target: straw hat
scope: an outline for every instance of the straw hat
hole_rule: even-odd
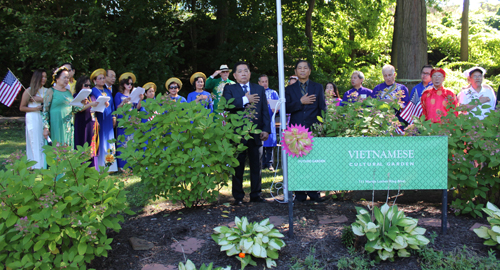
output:
[[[134,84],[136,81],[136,77],[133,73],[129,72],[126,72],[122,74],[119,78],[119,82],[120,82],[124,79],[126,79],[130,77],[131,77]]]
[[[167,90],[169,89],[169,85],[174,82],[178,84],[179,88],[179,90],[182,88],[182,84],[181,80],[175,77],[171,77],[173,78],[170,78],[166,81],[165,86]]]
[[[151,82],[149,82],[145,84],[142,88],[144,88],[146,91],[150,89],[150,88],[154,88],[155,92],[157,91],[157,87],[155,83]]]
[[[197,72],[193,74],[190,79],[190,84],[191,82],[192,86],[195,78],[201,77],[205,80],[203,81],[206,81],[206,75],[204,73],[200,72]]]
[[[227,65],[223,64],[225,65],[221,65],[219,69],[221,71],[229,71],[231,74],[232,70],[233,69],[229,69]]]
[[[101,68],[97,69],[93,72],[92,73],[90,77],[90,80],[93,82],[95,78],[96,78],[100,75],[102,75],[106,76],[106,70]]]

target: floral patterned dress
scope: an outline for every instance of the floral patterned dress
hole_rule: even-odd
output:
[[[73,119],[74,113],[79,112],[81,108],[70,105],[70,103],[74,98],[69,90],[63,91],[59,91],[53,88],[51,88],[48,92],[44,101],[44,107],[43,118],[44,128],[49,128],[50,132],[50,137],[54,144],[58,143],[61,145],[74,146],[74,132]]]

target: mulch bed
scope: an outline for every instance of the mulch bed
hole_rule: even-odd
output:
[[[114,270],[139,269],[155,264],[176,266],[187,258],[194,262],[198,268],[203,263],[207,264],[213,262],[215,266],[232,266],[232,269],[240,269],[240,263],[235,257],[228,257],[210,237],[215,227],[228,224],[233,221],[235,216],[241,217],[245,216],[251,221],[260,221],[271,216],[283,216],[288,220],[288,205],[275,202],[261,203],[247,203],[242,206],[230,206],[231,199],[224,197],[220,203],[189,209],[167,203],[146,207],[139,215],[127,217],[119,233],[111,231],[107,234],[113,238],[112,250],[108,252],[108,257],[97,258],[90,264],[89,268]],[[315,257],[327,269],[336,269],[336,263],[342,257],[348,255],[348,250],[341,242],[343,225],[349,225],[356,220],[355,206],[365,206],[372,203],[364,200],[350,201],[340,201],[331,199],[319,204],[297,203],[294,207],[294,238],[288,236],[289,227],[287,222],[276,227],[285,235],[286,246],[281,250],[276,269],[289,269],[299,259],[305,259],[311,248],[315,248]],[[432,231],[439,233],[434,243],[428,245],[436,250],[451,251],[466,245],[482,256],[487,256],[489,248],[483,245],[483,241],[468,229],[477,222],[487,224],[484,218],[473,218],[466,216],[456,216],[450,212],[448,216],[450,227],[446,235],[442,235],[440,227],[425,227],[427,231],[425,236],[429,238]],[[397,205],[409,216],[416,218],[441,218],[441,208],[440,197],[433,193],[434,201],[423,203],[422,198],[430,199],[428,192],[416,193],[408,192],[397,200]],[[393,262],[382,262],[373,269],[420,269],[419,256],[413,255],[408,258],[398,258]],[[174,251],[173,244],[189,238],[204,240],[203,246],[189,255]],[[154,249],[143,251],[134,251],[129,242],[130,237],[137,237],[154,243]],[[320,217],[329,216],[346,216],[348,221],[343,223],[320,224]],[[249,266],[245,269],[262,269],[265,265],[264,260],[257,260],[258,267]],[[385,195],[376,204],[381,205],[385,200]]]

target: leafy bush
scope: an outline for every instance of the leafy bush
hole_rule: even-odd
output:
[[[389,104],[377,99],[368,98],[360,102],[348,103],[343,106],[330,105],[319,124],[313,124],[312,130],[315,137],[342,137],[381,136],[387,136],[396,135],[396,128],[401,125],[394,113],[393,108],[400,108],[396,101]],[[358,100],[358,97],[353,97],[353,100]]]
[[[246,217],[240,219],[236,216],[235,221],[236,228],[229,228],[226,226],[222,226],[214,228],[215,233],[212,234],[212,238],[217,244],[221,246],[221,251],[226,251],[227,256],[232,256],[237,255],[242,264],[242,269],[249,264],[256,266],[256,262],[252,260],[251,255],[255,256],[257,258],[262,258],[266,259],[266,266],[269,268],[276,266],[275,259],[278,259],[278,250],[285,246],[285,242],[279,238],[285,237],[278,230],[273,228],[275,226],[269,223],[269,219],[265,219],[259,223],[255,222],[249,223]]]
[[[396,254],[400,257],[409,257],[410,255],[406,248],[418,250],[420,246],[428,245],[429,240],[423,236],[426,230],[420,227],[417,227],[418,221],[417,219],[406,217],[403,211],[399,211],[396,205],[390,207],[385,203],[380,209],[374,205],[373,210],[373,214],[375,218],[373,222],[369,212],[361,207],[356,207],[358,215],[356,220],[351,226],[354,233],[359,236],[366,235],[367,239],[365,246],[365,250],[370,253],[376,252],[376,260],[389,260],[393,261]]]
[[[474,231],[480,238],[487,239],[483,244],[490,246],[496,246],[500,249],[500,209],[492,203],[488,202],[485,208],[481,209],[489,216],[487,219],[490,225],[491,229],[484,226],[474,229]]]
[[[492,201],[498,203],[500,191],[500,179],[498,173],[500,170],[500,149],[499,145],[500,131],[498,120],[500,116],[500,109],[491,112],[489,116],[482,120],[480,120],[470,115],[461,114],[457,117],[452,113],[455,109],[451,109],[447,116],[442,118],[442,124],[431,124],[429,121],[423,122],[423,118],[415,120],[415,127],[419,134],[425,136],[448,136],[448,188],[455,188],[453,195],[455,199],[451,204],[456,214],[470,214],[473,216],[482,216],[481,210],[487,201]],[[457,108],[457,110],[466,111],[471,111],[464,108]]]
[[[234,174],[234,168],[239,164],[236,158],[238,153],[247,148],[239,143],[242,138],[249,139],[251,132],[256,132],[255,126],[250,123],[251,111],[246,111],[239,114],[230,114],[225,118],[213,114],[209,115],[210,111],[195,103],[180,103],[172,101],[168,96],[159,95],[155,100],[149,100],[143,105],[150,114],[140,111],[130,109],[130,105],[121,107],[117,113],[129,116],[121,118],[119,125],[126,126],[126,135],[133,134],[133,140],[128,141],[126,147],[121,149],[120,159],[127,160],[127,165],[133,169],[134,175],[140,176],[145,187],[153,195],[165,197],[175,203],[179,201],[187,207],[195,206],[205,201],[214,201],[219,195],[218,190],[227,184],[230,175]],[[218,112],[222,112],[226,105],[225,99],[221,99]],[[147,119],[153,115],[156,117],[150,121],[141,124],[141,120]],[[119,136],[119,140],[124,140],[124,136]],[[235,107],[231,104],[228,108]]]
[[[112,238],[107,238],[106,232],[108,228],[118,231],[122,228],[118,223],[124,220],[121,212],[133,214],[125,205],[126,198],[122,183],[106,178],[107,174],[88,167],[90,149],[87,147],[74,150],[69,147],[56,147],[44,146],[47,162],[50,168],[46,170],[27,170],[36,163],[23,157],[6,166],[6,170],[0,170],[0,265],[13,269],[51,269],[55,268],[82,269],[96,256],[107,256],[107,250],[111,249]]]

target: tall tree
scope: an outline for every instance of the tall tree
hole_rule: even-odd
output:
[[[420,78],[420,70],[423,65],[427,64],[427,37],[426,30],[427,26],[426,17],[426,5],[425,0],[397,0],[397,5],[395,15],[393,42],[392,48],[391,59],[392,64],[397,68],[398,74],[398,78],[403,79],[416,79]]]
[[[306,23],[305,32],[306,36],[308,39],[308,44],[311,49],[313,45],[312,22],[312,14],[314,10],[315,4],[315,0],[310,0],[308,1],[309,5],[308,9],[306,12]]]
[[[464,0],[463,7],[462,20],[461,39],[460,60],[463,61],[468,61],[468,46],[469,26],[469,0]]]

